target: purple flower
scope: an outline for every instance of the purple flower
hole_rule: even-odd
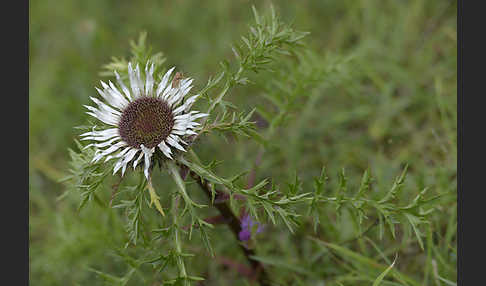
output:
[[[239,233],[239,239],[242,241],[248,241],[251,237],[252,227],[253,229],[256,224],[257,227],[256,234],[261,232],[262,231],[263,231],[264,226],[257,222],[253,220],[249,214],[246,214],[242,217],[241,222],[241,229],[242,229]]]

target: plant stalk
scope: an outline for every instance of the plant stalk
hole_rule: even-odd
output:
[[[260,285],[269,286],[270,284],[267,273],[263,265],[259,261],[254,259],[253,257],[255,254],[254,250],[246,248],[244,245],[240,244],[240,247],[253,270],[254,278],[258,281]],[[225,222],[228,226],[234,235],[239,242],[239,233],[242,229],[240,220],[233,212],[228,205],[224,202],[216,203],[215,201],[214,205],[225,219]],[[202,178],[193,171],[189,171],[191,176],[198,184],[207,196],[211,202],[211,189],[208,183]],[[221,193],[220,190],[216,192]]]

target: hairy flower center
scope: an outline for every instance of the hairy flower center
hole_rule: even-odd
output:
[[[167,138],[171,131],[174,124],[174,118],[171,109],[166,102],[156,98],[150,97],[141,97],[128,105],[123,112],[119,124],[118,128],[120,136],[126,143],[132,147],[137,148],[142,144],[148,148],[154,147]]]

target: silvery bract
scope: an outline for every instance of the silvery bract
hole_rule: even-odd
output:
[[[194,120],[208,115],[206,114],[189,110],[199,95],[195,95],[184,101],[184,98],[192,88],[191,84],[193,80],[189,78],[170,80],[171,75],[175,68],[169,69],[155,88],[155,82],[153,77],[154,65],[147,64],[145,68],[145,83],[140,74],[140,70],[138,64],[134,70],[129,62],[128,69],[130,89],[124,84],[116,70],[115,73],[119,87],[115,86],[110,80],[108,85],[101,80],[102,89],[96,88],[105,102],[93,97],[89,97],[98,107],[84,106],[89,110],[89,114],[108,125],[105,130],[95,130],[82,134],[82,140],[92,140],[97,142],[89,145],[97,149],[92,162],[96,162],[103,158],[107,161],[111,159],[117,159],[114,169],[114,174],[121,169],[123,175],[129,162],[135,168],[144,156],[144,173],[148,180],[151,161],[155,148],[159,148],[168,159],[172,159],[173,152],[172,147],[185,152],[183,145],[187,143],[182,140],[184,136],[197,134],[196,129],[200,124]]]

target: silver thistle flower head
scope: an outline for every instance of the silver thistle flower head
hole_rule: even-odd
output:
[[[184,100],[191,89],[193,80],[189,78],[181,79],[179,72],[171,81],[171,75],[175,68],[169,69],[159,82],[156,88],[153,75],[154,65],[147,62],[145,69],[145,80],[142,79],[138,63],[134,70],[130,62],[128,66],[128,73],[130,84],[130,90],[124,83],[116,71],[114,73],[117,79],[118,87],[109,80],[109,85],[101,81],[102,89],[96,88],[104,102],[94,97],[90,97],[97,107],[85,105],[89,114],[107,125],[104,130],[95,130],[81,134],[82,140],[96,141],[88,145],[97,148],[92,162],[96,162],[104,158],[105,162],[111,159],[118,159],[114,166],[113,175],[121,169],[123,177],[128,164],[135,169],[144,156],[144,174],[148,180],[152,156],[158,147],[168,160],[172,160],[174,148],[181,151],[185,151],[183,146],[188,144],[182,140],[186,135],[195,135],[199,124],[195,121],[209,114],[189,110],[199,95],[195,95]]]

